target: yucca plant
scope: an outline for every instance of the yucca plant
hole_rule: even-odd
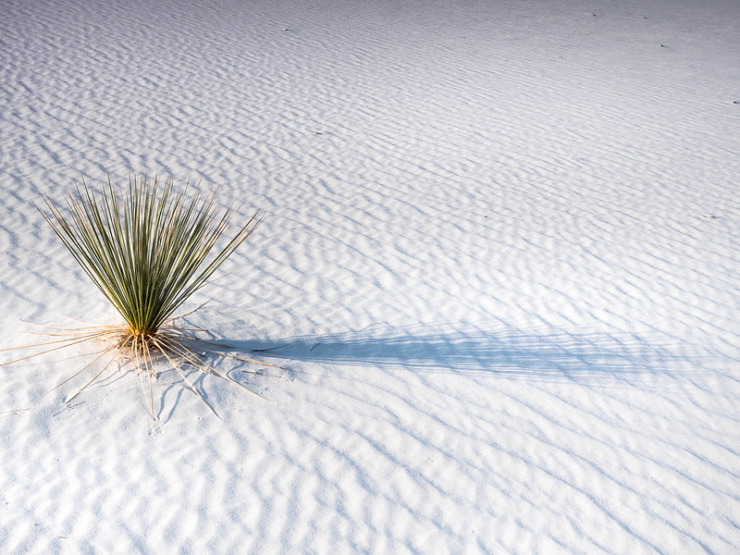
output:
[[[128,356],[136,369],[149,377],[148,402],[154,418],[152,382],[157,376],[157,358],[162,357],[178,372],[191,390],[213,410],[188,379],[183,369],[189,365],[241,385],[206,362],[203,352],[208,346],[224,347],[204,341],[173,326],[173,315],[195,292],[202,288],[230,255],[254,232],[261,220],[254,214],[224,246],[215,247],[227,230],[233,213],[232,209],[217,210],[213,194],[204,197],[198,188],[188,187],[177,193],[172,179],[162,183],[157,177],[131,176],[125,196],[116,190],[109,179],[97,194],[83,182],[67,200],[65,211],[50,197],[45,197],[48,213],[42,212],[43,216],[95,285],[117,310],[125,322],[124,326],[97,328],[73,334],[64,333],[64,338],[37,345],[55,345],[30,357],[92,339],[113,338],[113,343],[95,362],[112,351],[114,355],[108,363],[72,397],[70,401],[100,377],[113,360],[123,353]],[[75,378],[92,365],[88,365],[63,383]]]

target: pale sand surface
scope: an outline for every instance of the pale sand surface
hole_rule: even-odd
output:
[[[220,421],[168,371],[156,387],[159,420],[154,431],[136,375],[116,371],[66,406],[72,387],[52,388],[88,361],[93,345],[0,369],[0,553],[556,553],[738,553],[740,547],[740,4],[734,1],[364,1],[190,0],[179,1],[3,0],[0,21],[0,348],[31,342],[29,322],[54,326],[116,322],[115,315],[61,246],[34,206],[46,192],[60,199],[80,180],[125,182],[130,172],[149,172],[217,187],[224,204],[237,197],[245,215],[263,208],[266,222],[187,308],[211,301],[188,321],[280,367],[262,369],[228,359],[219,367],[266,399],[251,395],[210,376],[197,387],[222,416]]]

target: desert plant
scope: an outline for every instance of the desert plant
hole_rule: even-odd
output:
[[[184,366],[193,366],[237,383],[207,363],[202,354],[207,342],[173,326],[173,315],[194,293],[203,287],[222,264],[254,231],[261,222],[254,214],[224,246],[217,249],[216,245],[228,228],[233,212],[231,207],[221,211],[216,208],[213,193],[205,198],[197,187],[186,186],[180,193],[175,192],[173,179],[162,183],[157,177],[131,176],[126,196],[116,190],[109,179],[97,194],[83,182],[68,198],[65,211],[49,195],[45,198],[48,214],[42,210],[44,218],[93,282],[123,318],[125,325],[61,333],[65,338],[34,345],[51,347],[25,358],[92,339],[113,338],[112,344],[95,362],[112,351],[115,356],[67,402],[75,397],[101,376],[112,361],[124,352],[137,370],[149,377],[149,392],[146,396],[155,419],[151,383],[157,376],[156,358],[163,357],[181,376],[190,389],[213,410],[183,372]],[[88,369],[89,365],[61,383],[66,383]]]

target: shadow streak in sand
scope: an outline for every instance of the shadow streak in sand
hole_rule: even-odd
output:
[[[392,329],[374,326],[360,331],[311,336],[299,336],[269,340],[232,339],[224,342],[234,349],[276,359],[343,365],[357,365],[368,364],[429,370],[478,371],[548,376],[566,375],[595,376],[664,373],[685,357],[672,351],[669,337],[661,341],[630,334],[575,334],[563,332],[536,333],[506,329],[502,331],[488,331],[472,327],[468,329],[444,329],[414,328]]]

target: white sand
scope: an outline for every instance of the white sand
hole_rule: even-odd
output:
[[[115,316],[33,207],[46,192],[59,199],[83,177],[91,183],[144,171],[219,187],[224,203],[237,196],[245,216],[262,207],[266,222],[190,306],[213,300],[189,320],[246,349],[273,349],[253,356],[285,366],[254,375],[249,364],[223,361],[221,368],[270,400],[250,395],[212,376],[197,382],[223,422],[166,371],[156,393],[162,406],[154,433],[135,375],[116,372],[66,406],[68,388],[52,389],[87,361],[83,348],[0,369],[0,553],[406,553],[596,552],[737,553],[740,549],[740,6],[735,0],[410,1],[72,0],[3,0],[0,21],[0,315],[4,348],[34,340],[23,321],[66,326],[73,320],[115,324]]]

